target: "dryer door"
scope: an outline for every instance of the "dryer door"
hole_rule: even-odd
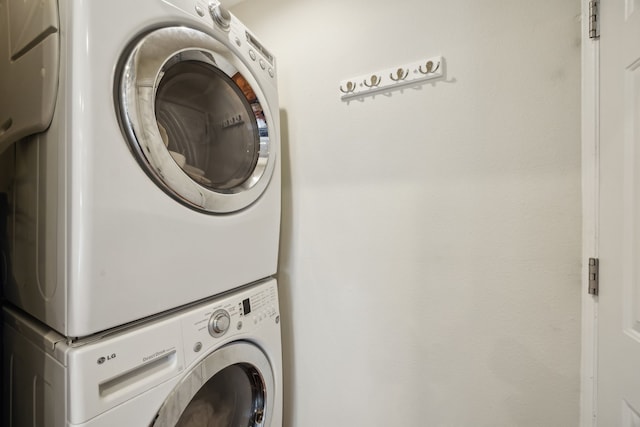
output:
[[[275,154],[269,131],[275,127],[263,93],[251,72],[229,47],[204,32],[184,27],[169,27],[152,31],[138,40],[124,59],[116,86],[121,125],[134,152],[150,177],[168,194],[191,208],[210,213],[229,213],[245,208],[254,202],[266,188],[274,168]]]
[[[243,341],[225,346],[209,355],[193,369],[186,376],[175,388],[160,409],[151,427],[189,427],[193,426],[230,427],[270,427],[275,393],[274,377],[268,360],[264,353],[255,346]]]

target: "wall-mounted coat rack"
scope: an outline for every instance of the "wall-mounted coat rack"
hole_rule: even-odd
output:
[[[402,86],[413,85],[424,81],[442,77],[444,74],[444,65],[442,56],[438,56],[400,66],[382,70],[341,81],[339,87],[341,99],[346,100],[365,96],[370,94],[388,91]]]

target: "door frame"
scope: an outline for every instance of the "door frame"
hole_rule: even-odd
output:
[[[598,315],[597,296],[593,296],[588,293],[588,258],[598,258],[599,224],[599,162],[600,158],[599,119],[599,42],[589,38],[589,0],[581,0],[581,58],[581,150],[582,180],[582,278],[581,283],[582,307],[581,324],[582,328],[581,345],[580,427],[592,427],[597,425],[597,345]]]

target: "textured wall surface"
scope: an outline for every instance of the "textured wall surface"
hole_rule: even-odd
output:
[[[368,426],[576,426],[578,422],[580,329],[580,46],[579,1],[405,0],[393,3],[376,0],[246,0],[232,9],[278,58],[282,114],[284,190],[280,268],[286,371],[285,410],[287,427]],[[440,54],[446,58],[446,80],[345,103],[339,100],[338,83],[343,79]]]

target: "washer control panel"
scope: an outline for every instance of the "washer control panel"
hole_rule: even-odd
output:
[[[277,314],[277,297],[273,291],[273,289],[263,289],[265,290],[260,290],[249,297],[244,299],[238,303],[238,309],[242,317],[255,325],[268,319],[274,319]]]
[[[211,347],[225,342],[258,332],[262,327],[279,327],[279,312],[276,280],[269,281],[241,290],[229,295],[203,303],[183,318],[182,324],[186,365],[204,353]]]

